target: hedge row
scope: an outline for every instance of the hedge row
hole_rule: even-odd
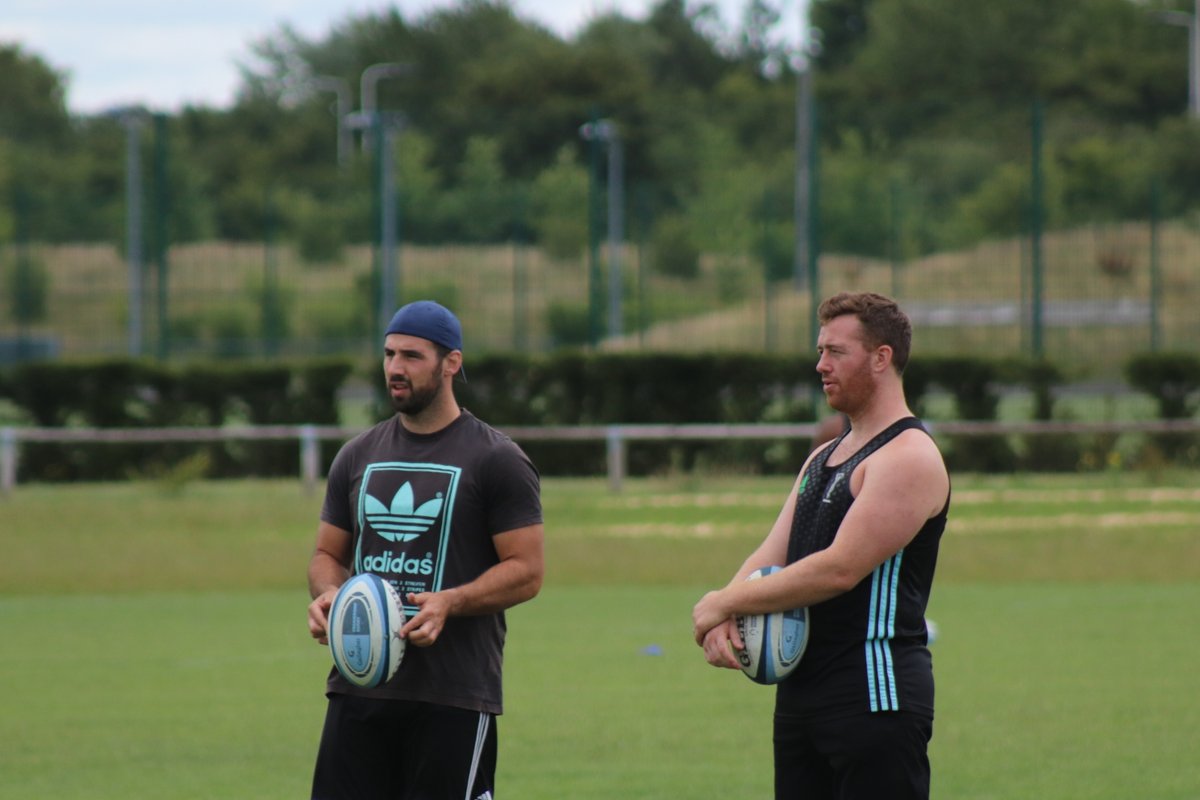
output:
[[[827,413],[812,358],[740,354],[686,355],[627,355],[564,353],[550,356],[493,355],[470,359],[469,382],[455,387],[461,403],[495,426],[812,421]],[[145,361],[112,359],[86,362],[49,361],[22,364],[0,372],[0,396],[16,407],[20,423],[44,426],[147,427],[341,423],[338,397],[352,375],[377,387],[376,415],[390,414],[378,363],[356,365],[335,359],[298,363],[165,365]],[[905,387],[910,405],[920,415],[927,395],[936,389],[953,395],[957,419],[994,420],[1002,393],[1019,388],[1033,394],[1035,420],[1053,418],[1055,392],[1063,386],[1063,374],[1051,363],[1022,359],[944,358],[915,359],[905,372]],[[90,480],[152,474],[195,455],[197,445],[58,445],[26,443],[22,455],[23,480]],[[630,469],[635,475],[704,466],[761,472],[794,472],[807,451],[809,442],[731,442],[640,443],[630,450]],[[1020,444],[1009,437],[977,437],[950,444],[947,457],[956,470],[1076,469],[1101,442],[1066,436],[1032,437]],[[1129,385],[1156,398],[1163,418],[1191,417],[1200,402],[1200,357],[1180,353],[1137,356],[1126,367]],[[204,445],[204,471],[211,476],[294,475],[298,469],[298,448],[291,442]],[[605,469],[604,443],[529,443],[525,446],[544,474],[597,474]]]
[[[0,395],[17,407],[23,423],[47,427],[137,428],[142,427],[218,427],[235,424],[338,424],[338,392],[352,371],[352,365],[343,361],[241,365],[223,363],[170,366],[142,360],[110,359],[106,360],[28,362],[0,372]],[[298,447],[288,442],[203,444],[109,444],[86,446],[73,444],[25,443],[21,451],[22,480],[99,480],[159,474],[184,461],[203,458],[203,471],[212,476],[297,474]]]

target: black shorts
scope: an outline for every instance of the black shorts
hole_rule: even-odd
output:
[[[776,713],[774,725],[775,800],[879,800],[927,800],[930,792],[930,770],[927,748],[932,735],[932,720],[926,716],[904,712],[881,712],[819,720]]]
[[[373,797],[394,800],[493,800],[497,747],[496,719],[492,714],[432,704],[331,694],[314,772],[312,800],[368,800]]]

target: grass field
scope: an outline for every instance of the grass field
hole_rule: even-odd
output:
[[[171,487],[152,483],[55,487],[24,485],[0,501],[0,627],[6,634],[0,653],[0,798],[291,798],[305,796],[323,710],[321,688],[330,658],[306,636],[303,579],[320,498],[303,494],[299,482],[248,481]],[[1021,798],[1200,798],[1200,769],[1194,753],[1200,713],[1194,670],[1200,655],[1200,474],[1107,474],[1084,476],[955,477],[955,500],[930,613],[941,633],[933,648],[938,682],[938,717],[933,745],[934,796],[943,800]],[[690,606],[704,589],[723,581],[774,518],[790,480],[719,476],[630,481],[620,495],[609,494],[602,480],[550,480],[544,485],[549,573],[541,597],[509,614],[505,715],[501,721],[501,798],[614,798],[767,797],[770,791],[770,690],[706,665],[690,638]]]

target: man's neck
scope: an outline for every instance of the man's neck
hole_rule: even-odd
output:
[[[399,413],[401,423],[407,431],[417,434],[430,434],[435,433],[447,427],[463,413],[451,394],[448,401],[439,400],[418,414],[412,415]]]
[[[868,405],[854,414],[850,414],[851,433],[846,439],[852,439],[855,446],[861,446],[899,420],[911,416],[912,412],[908,407],[901,387],[898,383],[894,388],[888,387],[880,390]]]

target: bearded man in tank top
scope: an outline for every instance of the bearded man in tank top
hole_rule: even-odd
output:
[[[738,669],[734,650],[743,648],[735,617],[806,607],[809,611],[808,643],[798,667],[777,687],[774,720],[775,795],[776,799],[898,800],[929,797],[930,769],[927,752],[934,715],[934,686],[925,615],[949,505],[950,480],[937,445],[906,404],[902,381],[911,343],[910,321],[893,300],[874,293],[842,293],[826,299],[819,308],[818,370],[829,406],[849,419],[849,429],[810,454],[768,535],[723,588],[704,595],[693,610],[694,635],[711,666]],[[786,564],[780,572],[752,581],[744,580],[755,568]]]

